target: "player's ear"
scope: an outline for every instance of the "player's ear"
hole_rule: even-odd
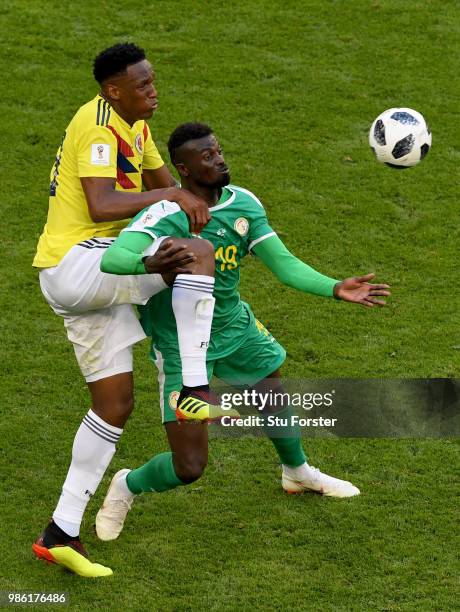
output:
[[[177,163],[176,166],[177,171],[181,177],[186,177],[189,175],[189,171],[186,166],[182,163]]]
[[[118,101],[120,98],[120,89],[115,84],[111,83],[106,83],[104,89],[104,93],[108,100],[113,100]]]

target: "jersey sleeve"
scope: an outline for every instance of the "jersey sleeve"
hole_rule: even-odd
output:
[[[144,252],[152,243],[152,238],[145,233],[135,232],[120,234],[114,242],[104,253],[101,259],[100,266],[101,271],[106,273],[123,275],[130,274],[138,275],[147,273],[143,262]]]
[[[300,291],[326,297],[332,297],[333,293],[334,287],[339,281],[330,277],[323,275],[291,254],[277,235],[267,240],[259,243],[255,248],[255,253],[282,283]]]
[[[261,202],[255,195],[250,192],[245,190],[245,192],[251,200],[251,211],[249,219],[249,227],[247,236],[248,242],[248,250],[250,251],[258,244],[268,238],[276,235],[276,233],[269,224],[265,210]]]
[[[108,129],[104,126],[98,125],[83,127],[78,131],[75,141],[76,153],[79,177],[100,177],[117,178],[117,141],[115,135]]]
[[[148,234],[154,239],[164,236],[170,236],[191,238],[192,236],[189,230],[189,222],[186,215],[175,202],[164,200],[150,206],[139,213],[122,232],[140,232]]]
[[[154,142],[149,128],[147,124],[148,123],[144,123],[144,128],[143,132],[144,138],[144,143],[143,168],[149,170],[154,170],[159,168],[163,166],[164,162]]]

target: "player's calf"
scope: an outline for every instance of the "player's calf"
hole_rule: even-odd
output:
[[[199,479],[203,474],[208,462],[208,430],[207,423],[167,422],[165,427],[169,443],[172,453],[172,463],[176,475],[183,484],[189,484]]]
[[[173,458],[174,470],[179,479],[185,484],[190,484],[198,480],[203,474],[207,465],[207,452],[205,457],[199,453],[186,456],[178,456],[174,453]],[[193,427],[194,425],[188,425]]]

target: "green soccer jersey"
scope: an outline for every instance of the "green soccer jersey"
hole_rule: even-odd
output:
[[[223,189],[218,203],[210,208],[211,220],[201,232],[200,237],[208,240],[214,245],[216,266],[214,295],[216,299],[208,358],[213,359],[223,357],[234,350],[239,341],[243,342],[246,331],[253,316],[247,305],[241,301],[238,289],[240,277],[240,262],[256,244],[275,234],[268,222],[264,208],[256,196],[247,190],[230,184]],[[187,217],[177,204],[167,201],[163,201],[145,209],[134,218],[124,232],[130,231],[147,233],[153,237],[171,236],[192,238]],[[142,321],[148,332],[152,333],[154,345],[162,351],[177,350],[177,337],[176,324],[171,304],[172,290],[167,289],[152,297],[147,306],[142,309]],[[155,321],[161,321],[161,325],[155,325]]]

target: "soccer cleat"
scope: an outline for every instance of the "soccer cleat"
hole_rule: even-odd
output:
[[[59,544],[49,547],[45,546],[42,535],[32,546],[32,549],[37,558],[48,562],[57,564],[83,577],[93,578],[111,576],[114,572],[109,568],[89,561],[87,553],[83,546],[79,540],[72,540],[64,544]]]
[[[95,524],[97,536],[104,541],[110,541],[118,538],[123,528],[127,514],[131,508],[135,495],[129,492],[126,486],[119,486],[119,480],[127,475],[132,470],[126,469],[122,469],[116,473],[113,477],[107,493],[102,505],[96,516]]]
[[[207,420],[218,421],[224,416],[229,416],[235,419],[241,415],[234,409],[224,410],[219,403],[217,397],[207,391],[196,390],[187,395],[183,398],[179,396],[178,404],[176,410],[176,417],[178,421],[188,420],[195,421],[203,421]],[[210,403],[211,397],[215,404]]]
[[[282,481],[282,486],[285,491],[290,494],[297,494],[306,491],[313,491],[325,496],[342,498],[355,496],[360,494],[360,490],[351,483],[322,473],[319,469],[311,466],[306,466],[301,475],[294,476],[292,469],[283,466]]]

